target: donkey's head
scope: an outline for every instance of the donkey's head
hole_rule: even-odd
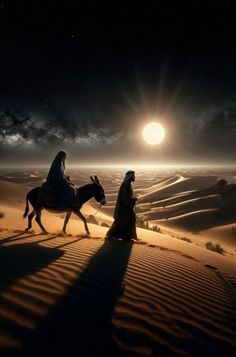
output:
[[[95,174],[94,179],[91,175],[90,178],[93,184],[94,188],[94,197],[101,205],[105,205],[106,203],[105,193],[103,188],[98,179],[96,175]]]

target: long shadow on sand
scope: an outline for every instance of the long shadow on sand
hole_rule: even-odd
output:
[[[32,339],[22,352],[24,356],[42,356],[45,354],[71,356],[75,355],[82,356],[108,355],[113,356],[119,356],[120,352],[113,341],[112,336],[112,317],[117,300],[121,296],[123,289],[123,280],[128,263],[132,248],[133,242],[127,241],[108,241],[102,245],[88,263],[78,278],[65,294],[47,317],[41,322]]]
[[[18,280],[25,276],[27,276],[39,271],[43,268],[59,258],[65,253],[59,249],[45,247],[41,246],[36,243],[24,243],[22,244],[17,244],[6,246],[2,246],[0,249],[0,293],[6,290],[9,286],[13,284]]]
[[[6,243],[17,242],[15,241],[23,240],[34,237],[41,236],[42,234],[43,233],[35,234],[30,234],[30,235],[26,233],[24,231],[20,233],[19,233],[16,235],[11,236],[4,238],[0,240],[0,245],[2,245]]]
[[[65,253],[59,249],[43,247],[35,243],[16,244],[7,246],[1,246],[0,249],[0,310],[3,311],[11,305],[11,301],[6,296],[2,295],[5,292],[15,283],[22,278],[35,273],[39,271],[61,257]],[[11,319],[4,317],[4,314],[1,314],[0,319],[1,332],[14,336],[17,338],[19,337],[22,341],[27,341],[30,332],[22,326]],[[3,349],[0,349],[0,356],[12,356],[14,352]],[[4,342],[0,344],[4,347]]]

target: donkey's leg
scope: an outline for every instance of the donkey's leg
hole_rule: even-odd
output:
[[[72,211],[68,211],[70,212],[67,212],[64,222],[63,229],[63,233],[67,234],[66,233],[66,228],[71,215]]]
[[[34,208],[32,211],[28,216],[28,227],[24,230],[27,231],[32,228],[32,220],[35,215],[36,214]]]
[[[73,212],[83,221],[85,229],[88,235],[90,235],[90,233],[87,223],[86,219],[82,214],[79,209],[73,210]]]
[[[40,208],[36,210],[36,217],[35,219],[38,224],[42,230],[44,232],[42,233],[47,233],[47,232],[41,222],[41,216],[42,208]]]

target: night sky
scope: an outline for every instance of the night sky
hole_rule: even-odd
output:
[[[49,163],[57,151],[63,149],[68,152],[67,164],[112,163],[165,163],[234,162],[236,150],[236,27],[234,1],[169,1],[111,2],[107,4],[97,1],[14,1],[0,0],[0,151],[0,164],[29,163]],[[151,147],[144,143],[141,134],[143,125],[154,120],[161,122],[166,130],[166,139],[159,146]]]

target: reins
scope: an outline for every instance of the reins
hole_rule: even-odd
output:
[[[93,197],[89,200],[92,201],[93,201],[93,205],[97,208],[94,214],[92,215],[95,217],[99,210],[100,210],[102,206],[101,203],[98,207],[97,203]]]

